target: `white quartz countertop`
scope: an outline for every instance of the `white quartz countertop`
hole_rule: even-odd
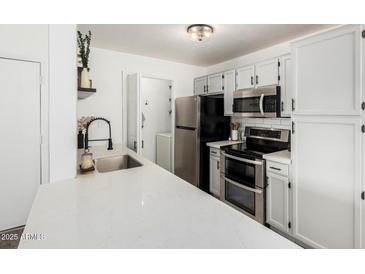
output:
[[[274,152],[274,153],[266,154],[262,157],[267,160],[281,163],[289,165],[291,164],[291,153],[287,150],[283,150],[283,151]]]
[[[217,148],[219,149],[220,147],[230,145],[241,143],[245,142],[243,141],[239,141],[223,140],[225,141],[221,141],[211,142],[207,143],[206,145],[210,147]]]
[[[218,200],[165,170],[127,149],[121,149],[108,154],[128,154],[143,163],[142,167],[106,173],[95,173],[88,175],[80,175],[75,179],[49,184],[45,184],[40,187],[33,204],[23,235],[33,237],[23,237],[20,242],[19,248],[300,248],[297,245]],[[99,152],[95,153],[96,157],[103,157],[103,153]],[[36,241],[34,235],[38,236]]]

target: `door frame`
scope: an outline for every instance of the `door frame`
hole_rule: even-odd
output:
[[[171,96],[171,111],[172,109],[171,121],[171,172],[174,173],[174,159],[175,137],[175,101],[176,97],[175,90],[175,80],[151,74],[140,73],[136,72],[128,72],[124,74],[122,70],[122,77],[123,85],[122,83],[123,93],[123,106],[124,110],[123,113],[124,117],[126,117],[123,121],[123,132],[127,132],[128,114],[126,105],[127,101],[127,88],[128,90],[127,84],[123,84],[128,82],[123,78],[129,76],[127,75],[138,74],[138,91],[137,98],[138,102],[137,107],[137,136],[140,136],[141,124],[141,109],[142,103],[140,99],[141,79],[142,77],[147,78],[159,80],[170,81],[171,83],[171,90],[170,88]],[[123,139],[122,143],[126,146],[127,142],[128,135],[123,133]],[[137,152],[139,155],[141,151],[140,146],[140,140],[137,145]]]
[[[40,184],[50,183],[49,162],[49,83],[46,85],[45,79],[47,79],[46,74],[48,77],[46,66],[41,61],[37,61],[25,59],[5,57],[6,56],[0,56],[0,59],[3,59],[15,61],[35,63],[39,65],[39,73],[40,81],[39,79],[40,88],[39,86],[40,98],[40,138],[41,142],[40,147]]]

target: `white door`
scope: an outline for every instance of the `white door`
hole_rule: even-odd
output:
[[[279,80],[278,79],[279,71],[278,60],[279,59],[276,58],[272,59],[257,63],[255,66],[255,71],[256,75],[255,80],[256,87],[260,87],[274,85],[278,85]]]
[[[242,89],[254,88],[255,85],[254,82],[255,69],[254,65],[249,65],[251,66],[247,66],[239,68],[235,71],[237,72],[236,77],[236,88],[237,90]]]
[[[217,157],[210,156],[210,192],[216,196],[219,197],[220,195],[220,173],[219,169],[220,159]]]
[[[294,43],[292,50],[294,79],[294,91],[295,109],[294,113],[298,114],[321,115],[360,115],[360,100],[361,96],[360,83],[361,63],[360,56],[361,34],[361,27],[358,25],[348,25]]]
[[[360,246],[360,216],[359,212],[361,180],[360,175],[361,151],[360,147],[361,129],[361,118],[315,117],[294,117],[294,132],[292,136],[293,178],[293,232],[296,238],[314,247],[323,248],[354,248]]]
[[[268,180],[266,201],[267,203],[266,213],[267,223],[284,232],[289,232],[289,181],[287,177],[281,176],[271,173],[267,173]]]
[[[127,76],[127,147],[133,150],[138,153],[140,153],[140,131],[138,130],[140,127],[140,119],[139,115],[140,111],[139,109],[140,91],[140,78],[139,74],[133,74]]]
[[[235,74],[235,70],[232,70],[224,72],[224,115],[227,116],[233,115],[233,93],[235,89],[235,78],[236,80]]]
[[[197,95],[205,94],[207,85],[207,77],[205,76],[203,77],[201,77],[194,79],[194,94]]]
[[[41,159],[40,155],[41,151],[41,124],[40,65],[39,63],[5,59],[0,58],[0,93],[1,97],[0,104],[0,127],[2,130],[2,140],[0,143],[0,170],[1,174],[0,185],[0,231],[19,226],[24,225],[28,216],[34,198],[41,181]]]
[[[292,87],[292,65],[291,54],[280,57],[280,62],[279,73],[280,77],[281,97],[281,113],[282,117],[290,117],[291,113],[291,109]]]
[[[223,92],[223,74],[221,73],[216,73],[218,74],[209,75],[207,78],[207,92],[210,93],[218,93]]]
[[[140,100],[141,107],[141,154],[151,161],[156,162],[156,143],[157,133],[167,133],[171,132],[171,81],[141,76],[141,102]]]

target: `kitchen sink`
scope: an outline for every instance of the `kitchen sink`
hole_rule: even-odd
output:
[[[96,160],[96,168],[98,172],[102,173],[114,171],[118,170],[134,168],[142,166],[142,164],[132,157],[128,155],[119,155],[121,156],[116,156],[97,159]]]

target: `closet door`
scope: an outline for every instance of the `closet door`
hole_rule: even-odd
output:
[[[0,58],[0,93],[1,97],[0,104],[0,127],[2,130],[2,140],[0,143],[0,170],[1,174],[0,185],[0,231],[19,226],[24,225],[28,216],[34,198],[41,181],[41,114],[40,73],[40,64],[38,63]]]
[[[346,118],[330,117],[294,117],[294,131],[292,135],[293,179],[293,232],[295,237],[311,246],[319,248],[355,248],[360,246],[360,199],[361,177],[360,171],[361,155],[361,117]]]
[[[360,102],[361,94],[360,86],[361,61],[360,57],[361,33],[361,27],[358,25],[347,25],[294,43],[292,50],[294,78],[294,105],[296,114],[321,115],[361,115],[361,106]]]

